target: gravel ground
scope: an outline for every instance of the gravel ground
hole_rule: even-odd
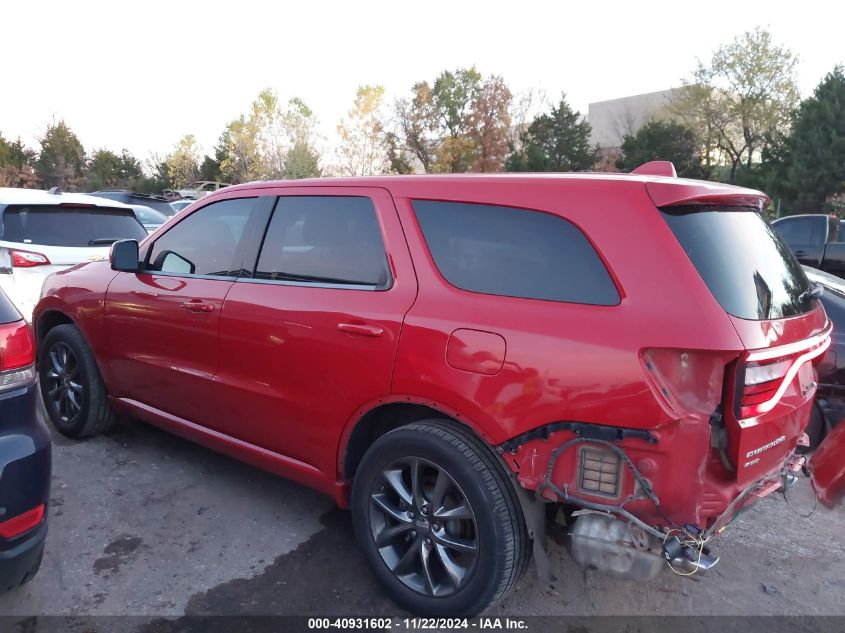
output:
[[[0,614],[15,616],[146,616],[143,620],[119,619],[118,629],[164,631],[184,615],[400,615],[374,580],[355,546],[349,514],[334,507],[328,498],[135,421],[122,420],[110,434],[76,443],[54,434],[54,473],[49,534],[43,567],[33,582],[0,598]],[[752,615],[845,616],[845,510],[817,508],[810,518],[803,518],[814,506],[809,484],[804,480],[790,494],[791,510],[779,494],[763,501],[739,519],[713,547],[722,562],[708,574],[685,579],[667,572],[647,584],[618,580],[576,567],[561,546],[550,547],[556,583],[549,589],[537,581],[532,567],[513,594],[491,611],[490,616],[549,615]]]

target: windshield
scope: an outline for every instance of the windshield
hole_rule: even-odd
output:
[[[142,223],[151,224],[156,224],[160,225],[167,221],[167,217],[151,208],[142,206],[133,206],[137,217]]]
[[[103,246],[120,239],[131,239],[140,240],[146,237],[146,231],[129,209],[113,209],[98,207],[45,206],[8,206],[3,213],[0,229],[0,240],[26,244],[69,247]]]
[[[681,207],[661,210],[663,216],[683,248],[714,296],[729,314],[745,319],[764,320],[793,316],[807,312],[816,307],[818,301],[804,294],[811,287],[807,277],[788,247],[758,212],[742,207]]]

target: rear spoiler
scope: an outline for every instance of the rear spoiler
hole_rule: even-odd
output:
[[[684,206],[735,206],[752,207],[762,212],[770,204],[770,198],[760,191],[729,185],[699,181],[670,180],[649,181],[645,185],[648,194],[657,208]]]

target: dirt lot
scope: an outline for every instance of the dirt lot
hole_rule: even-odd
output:
[[[318,494],[139,423],[124,419],[109,435],[75,443],[56,435],[50,533],[42,571],[32,583],[0,598],[0,614],[18,616],[53,615],[85,616],[130,615],[173,618],[201,614],[396,615],[396,610],[380,590],[355,547],[349,515]],[[710,574],[687,579],[666,573],[651,583],[622,582],[576,567],[562,548],[552,547],[553,570],[558,580],[552,590],[544,590],[530,570],[517,590],[490,615],[845,615],[845,510],[829,511],[819,507],[810,518],[801,518],[794,512],[807,513],[814,507],[808,483],[803,480],[790,496],[791,511],[781,496],[770,497],[741,518],[713,548],[723,561]],[[162,630],[156,623],[124,619],[122,628]]]

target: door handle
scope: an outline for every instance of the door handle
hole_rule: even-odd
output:
[[[130,294],[143,298],[147,299],[148,298],[156,298],[159,296],[158,293],[154,292],[138,290],[131,290]]]
[[[805,251],[801,250],[796,250],[795,253],[796,257],[801,257],[805,255],[806,254]]]
[[[384,331],[381,327],[373,325],[350,323],[339,323],[337,326],[338,330],[353,335],[375,337],[379,337],[383,335]]]
[[[181,307],[182,307],[192,312],[199,313],[208,313],[214,311],[214,304],[197,300],[189,301],[181,303]]]

